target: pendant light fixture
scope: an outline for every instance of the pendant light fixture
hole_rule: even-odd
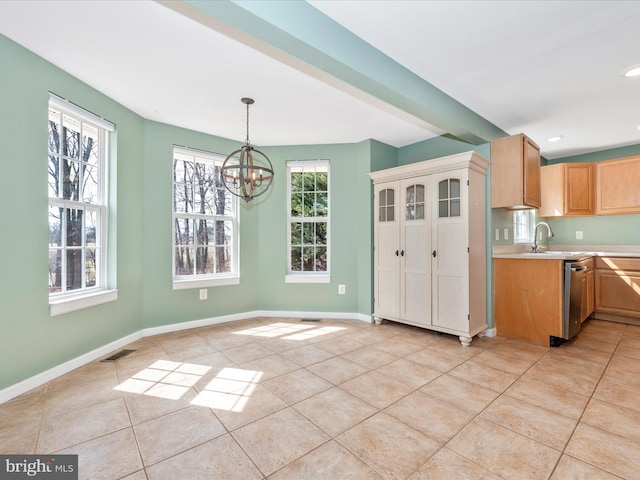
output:
[[[247,107],[246,122],[246,136],[245,145],[231,153],[227,156],[221,169],[221,175],[223,183],[227,190],[236,196],[243,198],[247,203],[254,198],[263,194],[267,191],[273,181],[274,171],[271,162],[265,154],[250,145],[249,136],[249,106],[255,102],[250,98],[242,98],[241,100]]]

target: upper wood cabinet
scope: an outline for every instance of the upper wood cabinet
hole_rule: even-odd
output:
[[[537,144],[523,134],[519,134],[494,140],[491,143],[491,208],[521,209],[539,208],[541,204],[540,157],[540,150]]]
[[[640,172],[640,155],[618,159],[598,162],[596,166],[596,200],[596,214],[600,215],[621,214],[640,213],[640,190],[639,186]]]
[[[541,167],[541,192],[542,200],[538,215],[542,217],[577,216],[595,215],[595,163],[562,163]]]

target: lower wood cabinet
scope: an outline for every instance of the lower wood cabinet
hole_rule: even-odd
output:
[[[555,259],[521,259],[495,258],[494,263],[494,277],[495,295],[494,308],[495,324],[498,336],[523,340],[549,347],[549,336],[562,337],[563,322],[564,261]]]
[[[584,300],[586,304],[583,308],[582,313],[582,321],[586,320],[595,310],[595,272],[592,265],[584,278],[586,293]],[[590,261],[593,263],[593,260]]]
[[[595,310],[599,313],[605,313],[640,318],[640,258],[624,257],[597,257],[595,271]]]

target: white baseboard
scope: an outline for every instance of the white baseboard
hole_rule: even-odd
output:
[[[495,327],[491,328],[486,328],[488,329],[484,331],[482,335],[488,337],[494,337],[497,335],[497,331]]]
[[[260,317],[277,318],[313,318],[359,320],[371,323],[371,316],[357,313],[314,312],[289,311],[254,311],[222,316],[143,329],[128,335],[47,370],[8,387],[0,390],[0,404],[27,392],[88,363],[101,358],[114,351],[122,348],[140,338],[218,324]]]
[[[58,377],[100,358],[133,342],[139,339],[143,336],[141,331],[138,331],[72,359],[45,371],[35,375],[20,382],[0,390],[0,404],[53,380]]]

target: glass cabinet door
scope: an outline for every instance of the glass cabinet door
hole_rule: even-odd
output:
[[[454,217],[459,217],[461,213],[460,203],[461,199],[460,192],[460,179],[456,178],[449,178],[439,182],[438,189],[438,214],[439,218]]]
[[[406,187],[406,194],[405,217],[406,220],[423,220],[425,215],[425,186],[422,184],[414,184]]]
[[[378,220],[381,222],[392,222],[396,219],[394,217],[395,195],[395,190],[391,188],[381,190],[378,196],[378,213]]]

